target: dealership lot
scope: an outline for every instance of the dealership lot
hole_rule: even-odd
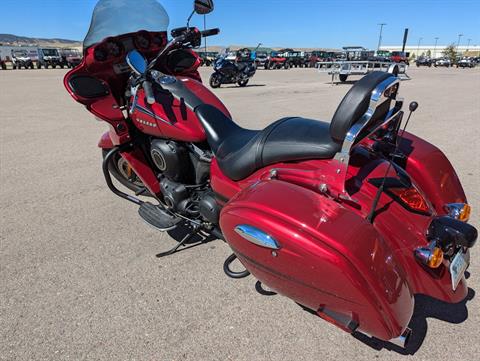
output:
[[[105,360],[311,360],[370,359],[399,360],[405,357],[384,348],[376,350],[305,311],[285,297],[260,295],[255,289],[255,280],[251,277],[240,280],[229,279],[222,271],[223,261],[231,252],[226,244],[217,240],[160,260],[155,255],[173,245],[174,239],[145,225],[138,216],[136,207],[114,196],[105,185],[101,170],[101,153],[96,144],[106,126],[96,120],[67,94],[61,82],[66,70],[0,71],[0,189],[2,214],[0,220],[0,360]],[[419,104],[408,130],[437,145],[447,154],[463,183],[469,202],[473,207],[471,223],[480,227],[480,145],[480,69],[412,68],[408,71],[412,80],[402,82],[400,91],[407,103],[415,99]],[[328,120],[352,83],[331,85],[328,76],[313,69],[292,69],[272,71],[259,70],[246,88],[223,86],[215,91],[241,126],[259,129],[284,116],[295,115]],[[480,322],[480,265],[478,245],[472,251],[469,300],[459,305],[448,305],[424,299],[419,300],[414,322],[412,349],[414,360],[474,359],[478,353]],[[206,81],[212,69],[201,68],[202,76]]]

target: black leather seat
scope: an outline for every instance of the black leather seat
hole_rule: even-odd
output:
[[[208,142],[217,159],[219,166],[226,176],[233,180],[242,180],[260,168],[274,163],[312,159],[330,159],[340,150],[346,134],[353,124],[367,111],[371,94],[378,84],[392,75],[384,72],[373,72],[360,80],[354,85],[343,99],[334,116],[331,123],[296,117],[283,118],[273,123],[264,129],[259,131],[244,129],[239,126],[215,107],[207,104],[200,105],[194,110],[205,129]]]

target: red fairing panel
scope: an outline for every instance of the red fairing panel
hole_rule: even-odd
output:
[[[413,296],[408,286],[405,272],[397,261],[393,252],[374,227],[350,210],[333,201],[302,187],[282,181],[273,180],[261,182],[245,189],[223,208],[220,220],[221,227],[228,242],[243,264],[261,281],[273,289],[314,310],[327,309],[350,317],[359,324],[362,331],[382,339],[387,340],[400,335],[407,325],[413,312]],[[249,242],[234,231],[235,227],[245,223],[264,230],[281,245],[274,256],[272,250]]]

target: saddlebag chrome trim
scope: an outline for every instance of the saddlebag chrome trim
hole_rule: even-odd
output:
[[[279,249],[280,247],[277,241],[271,237],[271,236],[264,232],[259,229],[249,225],[239,225],[234,228],[235,232],[248,241],[262,247],[273,249]]]

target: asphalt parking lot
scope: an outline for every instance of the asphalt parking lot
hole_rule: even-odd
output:
[[[107,126],[97,121],[79,104],[74,102],[63,88],[62,79],[66,70],[43,70],[0,71],[0,230],[0,360],[373,360],[472,360],[477,358],[480,341],[480,275],[479,244],[472,252],[469,300],[459,305],[448,305],[424,299],[419,300],[414,321],[413,356],[405,356],[381,347],[373,348],[306,312],[286,297],[262,295],[256,291],[254,278],[232,280],[222,272],[223,261],[231,252],[226,244],[217,240],[160,260],[155,255],[176,243],[173,239],[145,225],[138,216],[136,207],[113,195],[105,185],[101,171],[101,153],[96,143]],[[401,93],[407,103],[413,100],[420,102],[409,130],[437,145],[447,154],[462,181],[473,212],[471,223],[480,227],[480,145],[480,69],[410,68],[412,80],[401,82]],[[238,123],[246,127],[261,128],[282,116],[295,115],[329,120],[351,84],[330,85],[328,76],[309,68],[272,71],[259,70],[248,87],[224,86],[214,91],[225,103]],[[206,81],[211,69],[201,69]]]

